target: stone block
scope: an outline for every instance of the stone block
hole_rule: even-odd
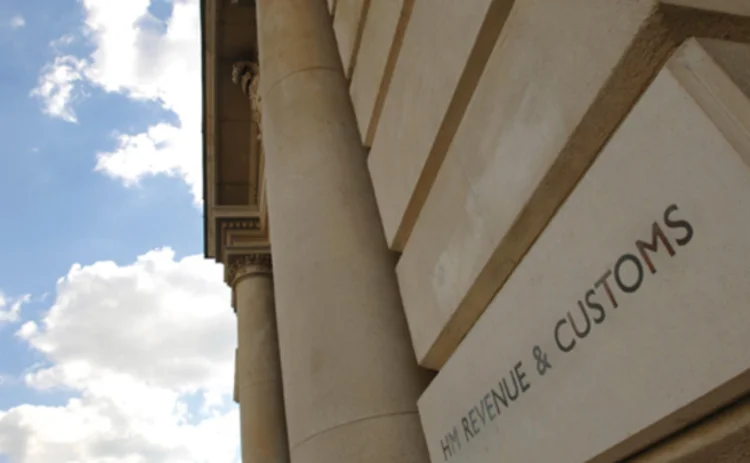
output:
[[[373,140],[368,162],[387,240],[392,249],[401,250],[408,238],[415,218],[442,162],[466,107],[512,5],[513,0],[418,0],[414,4]]]
[[[748,461],[750,454],[750,400],[745,399],[677,435],[670,438],[632,459],[627,463],[738,463]]]
[[[350,93],[363,145],[370,147],[379,121],[384,100],[389,88],[393,72],[402,44],[404,35],[411,13],[414,0],[379,0],[371,3],[364,26],[356,64],[351,78]]]
[[[355,64],[357,54],[362,35],[362,31],[371,0],[338,0],[333,21],[333,26],[344,71],[347,78],[351,77],[352,70]]]
[[[515,461],[570,463],[620,461],[747,394],[750,390],[750,312],[746,308],[750,293],[750,246],[750,98],[696,40],[689,40],[658,75],[502,288],[418,402],[432,460],[468,463]],[[750,63],[750,46],[744,46],[743,62]]]
[[[444,327],[439,331],[428,331],[412,324],[413,341],[422,366],[439,369],[502,285],[640,95],[679,44],[690,34],[729,36],[750,40],[750,19],[661,5],[657,1],[605,2],[594,0],[572,0],[568,2],[516,0],[510,17],[493,52],[446,157],[453,157],[467,181],[458,189],[444,169],[439,172],[397,267],[408,318],[428,316]],[[440,198],[454,195],[453,204],[473,204],[470,229],[451,219],[464,213],[446,208]],[[457,264],[467,273],[452,277],[450,266]],[[435,228],[451,229],[435,235]],[[487,240],[475,240],[475,235],[487,236]],[[391,185],[394,195],[398,186]]]

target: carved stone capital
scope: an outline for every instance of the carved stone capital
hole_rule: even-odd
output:
[[[240,61],[233,64],[232,73],[232,79],[234,83],[240,85],[245,95],[249,97],[251,104],[252,118],[257,125],[259,130],[258,138],[260,138],[261,120],[261,100],[259,92],[259,85],[260,73],[258,63],[251,61]]]
[[[271,254],[265,253],[255,253],[251,254],[246,254],[229,256],[228,261],[225,265],[225,280],[232,288],[242,278],[253,275],[268,274],[272,274],[272,263]]]

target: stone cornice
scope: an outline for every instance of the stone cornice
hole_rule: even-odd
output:
[[[220,225],[222,230],[261,230],[261,219],[258,217],[249,217],[247,218],[240,218],[220,219]]]
[[[225,253],[228,243],[232,241],[232,236],[241,232],[256,232],[263,233],[262,220],[258,217],[248,217],[246,218],[228,218],[216,219],[215,236],[214,235],[215,243],[216,257],[221,261],[227,264],[224,260]],[[259,241],[266,241],[265,238]]]
[[[255,113],[260,107],[253,95],[257,86],[259,70],[257,56],[256,19],[255,2],[251,0],[200,0],[201,10],[203,133],[204,256],[225,264],[229,255],[268,251],[267,216],[264,186],[264,162],[258,124],[261,115]],[[240,86],[248,96],[242,97]],[[238,63],[236,71],[230,63]],[[233,76],[238,84],[232,84]],[[246,178],[239,172],[247,172]],[[246,131],[237,127],[248,127]]]

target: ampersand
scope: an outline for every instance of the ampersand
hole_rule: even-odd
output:
[[[547,354],[543,352],[539,346],[535,346],[533,349],[533,355],[537,363],[537,369],[538,373],[542,376],[547,372],[547,370],[553,368],[547,358]]]

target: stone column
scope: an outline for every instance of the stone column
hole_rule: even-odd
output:
[[[238,325],[237,375],[240,411],[242,463],[288,463],[289,457],[276,325],[270,254],[251,254],[230,259],[228,280],[232,286]]]
[[[429,379],[426,372],[417,368],[395,278],[394,260],[387,248],[347,88],[336,47],[326,0],[258,0],[260,64],[260,89],[263,114],[263,135],[271,246],[273,250],[276,304],[291,458],[294,463],[417,463],[429,461],[415,402]]]

